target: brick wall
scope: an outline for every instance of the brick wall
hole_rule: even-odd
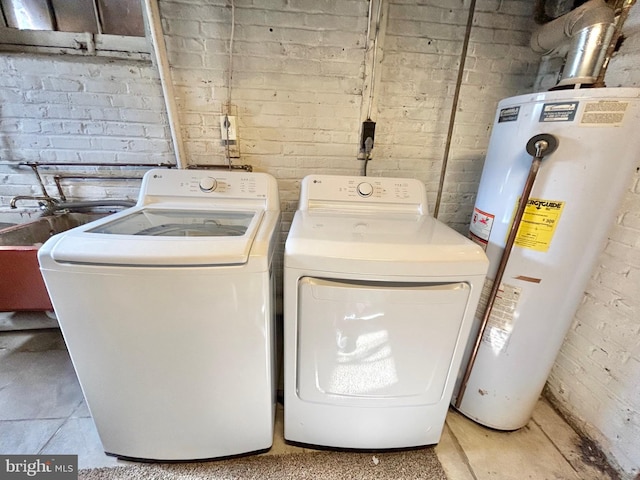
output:
[[[305,174],[313,172],[356,174],[358,165],[356,161],[364,54],[368,17],[368,2],[358,1],[325,2],[301,1],[236,1],[231,108],[229,112],[237,116],[240,158],[233,161],[237,164],[251,164],[256,170],[270,172],[279,180],[285,232],[297,206],[298,182]],[[228,52],[232,11],[226,2],[166,2],[161,2],[174,81],[178,92],[188,162],[198,164],[223,164],[225,152],[220,142],[219,114],[226,112],[229,56]]]
[[[174,161],[157,71],[148,63],[125,61],[111,62],[67,56],[40,56],[24,54],[0,54],[0,169],[0,211],[6,211],[10,199],[15,195],[43,195],[32,169],[18,166],[19,162],[77,162],[79,166],[64,171],[41,168],[48,193],[57,197],[57,192],[52,179],[53,174],[81,174],[100,175],[102,168],[81,166],[87,163],[160,163]],[[106,196],[136,198],[139,181],[61,180],[65,195],[71,198],[94,199]],[[22,211],[30,212],[34,202],[19,203]],[[142,172],[126,172],[127,175],[138,175]]]
[[[436,200],[462,46],[468,15],[468,2],[405,2],[390,3],[376,116],[378,127],[373,161],[369,170],[374,175],[397,176],[415,176],[426,183],[432,212]],[[476,7],[465,66],[439,214],[439,219],[466,234],[497,103],[502,98],[531,90],[539,58],[527,47],[532,26],[530,5],[526,2],[500,2],[478,1]]]
[[[373,33],[367,38],[370,5],[368,0],[235,0],[235,32],[230,113],[238,116],[239,156],[232,161],[271,173],[278,179],[283,209],[283,240],[296,207],[300,178],[309,173],[360,174],[363,163],[357,159],[360,123],[369,112],[377,124],[375,148],[368,167],[369,175],[415,177],[426,183],[432,210],[436,197],[469,4],[468,0],[391,0],[384,4],[375,69],[372,60]],[[9,200],[15,195],[41,193],[31,169],[16,166],[19,161],[78,162],[78,167],[42,170],[48,191],[54,196],[53,173],[72,173],[140,175],[139,170],[81,166],[89,162],[158,163],[174,161],[158,73],[150,62],[0,53],[0,213],[7,213]],[[636,175],[624,200],[616,223],[549,382],[549,389],[562,407],[632,476],[640,463],[636,439],[640,437],[640,348],[638,344],[640,283],[640,178]],[[496,104],[501,98],[532,91],[540,57],[529,49],[532,3],[526,0],[477,0],[442,198],[440,219],[465,232],[477,189]],[[231,7],[227,0],[160,0],[160,6],[188,164],[225,164],[224,151],[220,141],[219,114],[226,112]],[[608,86],[640,86],[640,8],[636,4],[626,25],[627,40],[609,67]],[[70,198],[136,197],[137,181],[66,181],[65,192]]]
[[[640,471],[640,225],[640,153],[638,151],[638,166],[618,212],[615,225],[609,233],[608,241],[590,281],[579,309],[548,381],[547,390],[564,412],[571,416],[579,428],[601,445],[606,454],[625,472],[624,478],[636,479]],[[626,38],[620,51],[613,57],[605,79],[608,87],[640,87],[640,5],[635,4],[623,29]]]
[[[370,65],[364,65],[367,45],[371,46],[373,35],[367,38],[369,1],[324,2],[236,2],[231,113],[237,114],[240,133],[240,161],[274,174],[280,183],[285,230],[296,208],[299,179],[311,172],[359,174],[363,163],[357,160],[360,125],[369,100]],[[468,11],[468,2],[390,1],[382,19],[384,35],[378,38],[380,50],[374,76],[377,80],[373,95],[372,119],[377,122],[376,141],[368,175],[404,176],[417,177],[427,184],[430,202],[435,202],[453,94]],[[483,156],[498,99],[531,90],[539,57],[528,48],[531,6],[526,2],[510,2],[479,1],[474,22],[440,218],[460,231],[466,231],[481,171]],[[181,91],[188,158],[194,163],[217,163],[225,153],[217,141],[218,117],[227,99],[228,36],[231,13],[226,2],[206,5],[162,2],[174,79]],[[208,45],[219,51],[212,57]],[[202,35],[215,41],[202,41]]]
[[[426,183],[432,210],[437,193],[452,100],[470,1],[384,0],[375,70],[372,61],[375,28],[369,28],[369,0],[236,0],[231,99],[227,110],[229,51],[232,10],[227,0],[161,0],[160,8],[187,164],[226,165],[220,133],[220,114],[236,114],[239,140],[237,164],[247,164],[274,175],[279,183],[283,219],[281,236],[283,243],[298,200],[300,179],[309,173],[360,174],[364,163],[358,159],[361,120],[365,120],[372,100],[371,118],[377,122],[376,139],[368,174],[418,178]],[[157,71],[150,63],[7,54],[0,54],[0,139],[0,213],[9,211],[6,206],[13,195],[40,193],[31,170],[13,166],[19,160],[96,162],[101,161],[157,163],[172,160],[172,149]],[[497,100],[531,90],[539,57],[527,47],[532,26],[530,1],[478,0],[474,19],[439,218],[463,233],[467,230]],[[70,198],[135,197],[138,182],[68,182],[64,189]],[[56,194],[51,178],[60,168],[43,175],[50,194]],[[375,25],[378,2],[373,0],[372,17]]]

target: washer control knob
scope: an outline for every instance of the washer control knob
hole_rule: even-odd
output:
[[[215,190],[217,186],[217,182],[215,178],[209,177],[205,177],[200,180],[199,185],[200,190],[204,192],[211,192]]]
[[[373,186],[369,183],[364,182],[357,185],[357,191],[360,196],[367,197],[371,196],[373,193]]]

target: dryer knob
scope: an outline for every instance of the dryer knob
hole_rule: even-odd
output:
[[[210,177],[205,177],[200,180],[199,185],[200,190],[204,192],[211,192],[215,190],[217,186],[217,182],[214,178]]]
[[[357,187],[357,190],[358,194],[364,197],[368,197],[372,195],[373,193],[373,187],[370,183],[362,182],[364,183],[360,183]]]

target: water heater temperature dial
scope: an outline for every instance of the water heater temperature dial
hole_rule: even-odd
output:
[[[364,182],[359,184],[358,183],[357,190],[358,194],[363,197],[368,197],[372,195],[373,193],[373,187],[370,183]]]
[[[204,192],[212,192],[216,189],[217,185],[217,182],[215,178],[209,177],[205,177],[200,180],[199,185],[200,190]]]

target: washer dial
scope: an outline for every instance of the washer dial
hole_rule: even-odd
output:
[[[361,182],[363,183],[358,184],[357,189],[358,194],[363,197],[368,197],[372,195],[373,193],[373,186],[369,183],[365,182]]]
[[[200,180],[199,185],[200,190],[204,192],[214,192],[217,186],[217,182],[215,178],[211,177],[205,177]]]

